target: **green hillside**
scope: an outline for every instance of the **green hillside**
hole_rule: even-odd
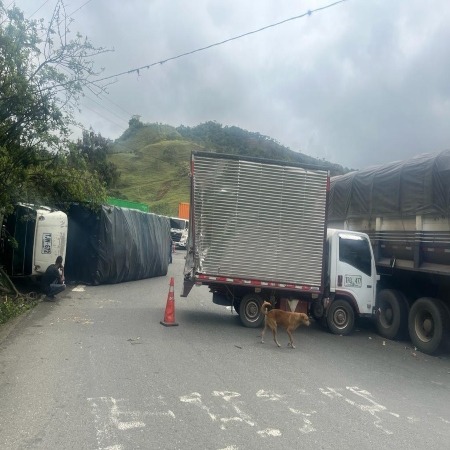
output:
[[[281,145],[269,137],[246,131],[237,127],[225,127],[215,122],[208,122],[192,128],[183,126],[177,128],[161,124],[144,124],[134,117],[128,129],[115,141],[110,150],[109,160],[116,165],[121,174],[119,183],[108,193],[114,197],[147,204],[151,212],[167,215],[177,215],[179,202],[188,202],[190,185],[189,166],[191,152],[195,150],[212,151],[222,153],[228,153],[325,166],[330,170],[333,175],[347,172],[349,169],[293,151]]]

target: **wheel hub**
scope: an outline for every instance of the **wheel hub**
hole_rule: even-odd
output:
[[[429,334],[432,332],[433,328],[433,321],[430,319],[425,319],[423,323],[423,328],[426,333]]]
[[[252,302],[249,302],[246,308],[246,315],[251,319],[258,315],[259,309],[257,304]]]
[[[432,317],[428,314],[423,314],[418,316],[416,320],[416,324],[415,328],[417,336],[419,337],[421,341],[425,342],[429,342],[433,338],[434,332],[434,322]]]
[[[390,324],[392,323],[393,316],[393,312],[391,308],[387,308],[384,313],[385,317],[387,323]]]
[[[337,326],[341,327],[345,325],[347,318],[347,316],[344,310],[339,309],[339,310],[336,311],[334,315],[334,320]]]

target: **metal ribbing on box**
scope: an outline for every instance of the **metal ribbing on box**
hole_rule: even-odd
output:
[[[195,168],[193,182],[195,230],[195,249],[199,259],[199,271],[204,274],[217,275],[320,286],[322,264],[326,201],[327,172],[320,170],[306,170],[300,167],[261,162],[194,155]]]

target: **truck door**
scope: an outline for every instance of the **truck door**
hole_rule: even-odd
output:
[[[376,288],[376,272],[371,247],[367,238],[360,234],[346,233],[339,233],[338,258],[336,270],[336,290],[341,290],[350,293],[354,298],[358,305],[360,314],[371,314],[374,303]]]

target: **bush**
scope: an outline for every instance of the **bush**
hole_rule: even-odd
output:
[[[19,297],[14,299],[11,297],[5,296],[0,298],[0,324],[6,323],[9,320],[22,314],[36,305],[37,301],[34,299],[28,299],[25,297]]]

